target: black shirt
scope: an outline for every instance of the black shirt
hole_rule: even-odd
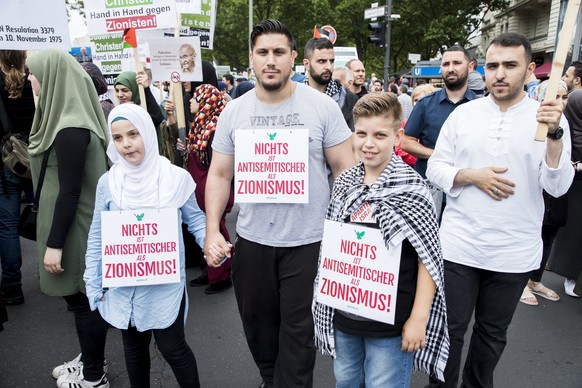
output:
[[[418,264],[418,255],[414,248],[407,238],[402,243],[401,261],[399,272],[399,276],[396,305],[395,320],[394,325],[387,324],[382,322],[365,319],[361,320],[353,319],[343,313],[338,309],[334,315],[334,324],[336,328],[345,333],[350,335],[366,337],[397,337],[401,335],[403,326],[410,316],[414,302],[417,282]]]

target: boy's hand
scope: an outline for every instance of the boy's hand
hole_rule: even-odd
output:
[[[402,333],[402,345],[401,350],[405,352],[414,352],[426,346],[426,322],[422,320],[411,318],[410,317],[404,325]]]

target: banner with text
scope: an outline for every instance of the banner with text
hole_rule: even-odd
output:
[[[358,225],[325,220],[324,233],[321,250],[321,260],[319,270],[320,277],[316,295],[318,302],[346,312],[374,320],[394,325],[399,272],[402,246],[401,242],[390,250],[386,248],[381,230]]]
[[[122,33],[126,28],[147,29],[175,28],[177,23],[175,0],[93,0],[91,1],[85,1],[85,13],[89,35],[99,35],[115,33]]]
[[[7,50],[42,50],[50,48],[57,48],[69,51],[71,47],[65,2],[61,0],[12,0],[2,2],[0,17],[0,48]]]
[[[191,37],[187,38],[171,38],[149,39],[150,64],[154,80],[172,80],[173,82],[194,81],[202,81],[203,79],[199,37]]]
[[[202,49],[213,49],[213,40],[215,28],[216,12],[216,0],[201,0],[201,8],[198,13],[194,7],[190,12],[185,12],[183,8],[179,8],[181,24],[180,29],[180,36],[196,36],[200,37],[200,44]]]
[[[296,128],[294,129],[237,129],[235,135],[235,201],[241,203],[308,203],[309,184],[308,173],[309,147],[309,130],[305,128]]]
[[[174,208],[166,209],[143,209],[123,211],[110,211],[101,213],[102,231],[102,287],[138,286],[158,284],[175,283],[180,281],[179,233],[178,226],[178,210]]]

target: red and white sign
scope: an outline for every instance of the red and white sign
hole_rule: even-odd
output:
[[[309,143],[309,130],[305,128],[288,129],[237,129],[235,135],[235,201],[241,203],[308,203],[309,197],[308,177]]]
[[[326,220],[321,250],[321,260],[319,270],[320,278],[316,293],[316,297],[318,302],[346,312],[374,320],[394,325],[399,272],[402,246],[402,240],[389,251],[386,247],[380,230],[363,226]]]
[[[177,24],[176,9],[174,0],[143,0],[139,1],[131,0],[93,0],[84,2],[88,32],[90,36],[116,33],[123,32],[126,28],[147,29],[176,28]]]
[[[178,223],[178,210],[173,208],[166,209],[144,209],[121,211],[110,211],[101,213],[102,234],[102,287],[136,286],[173,283],[178,283],[180,279],[180,267]]]

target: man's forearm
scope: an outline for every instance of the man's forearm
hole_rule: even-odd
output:
[[[546,147],[546,164],[551,168],[558,168],[563,148],[563,143],[561,139],[557,140],[553,140],[548,138],[546,141],[547,142]]]
[[[408,153],[418,158],[423,159],[428,159],[432,156],[433,150],[420,144],[417,139],[409,136],[405,135],[405,137],[402,141],[401,148]]]
[[[220,222],[230,195],[231,180],[215,175],[209,173],[206,184],[205,197],[205,206],[207,221],[207,233],[219,232]]]

